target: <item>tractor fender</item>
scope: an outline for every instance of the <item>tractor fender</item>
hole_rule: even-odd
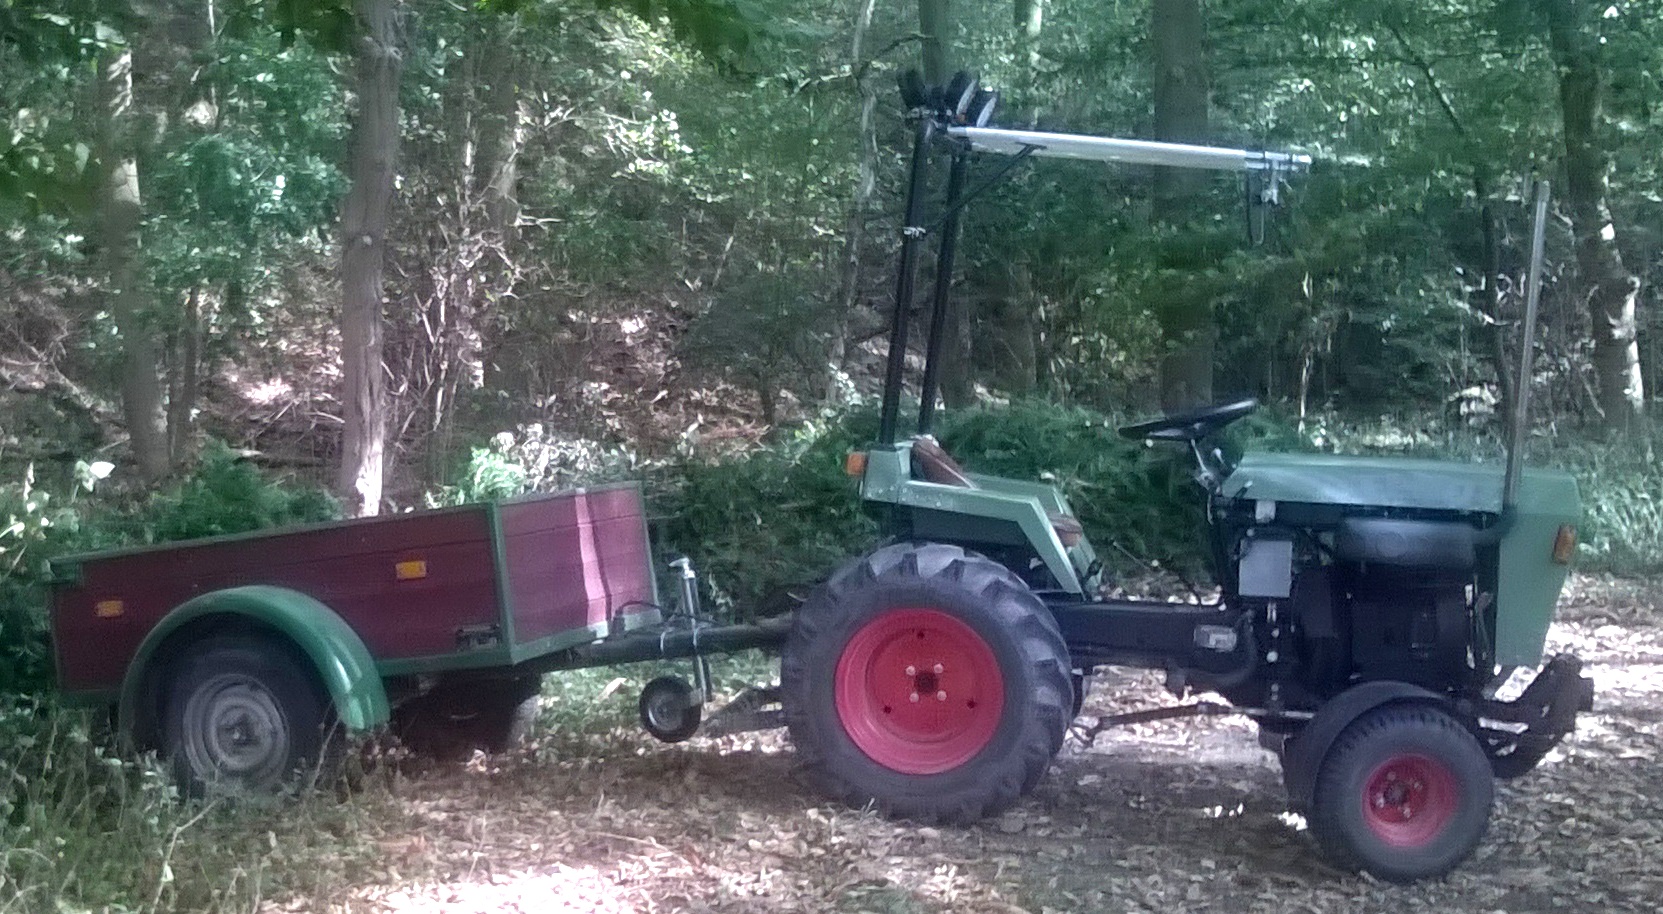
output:
[[[1284,778],[1292,808],[1302,813],[1310,809],[1318,773],[1330,748],[1347,726],[1369,711],[1390,704],[1404,703],[1433,704],[1442,707],[1449,704],[1446,698],[1422,687],[1399,681],[1379,680],[1359,684],[1341,693],[1319,707],[1313,717],[1286,745],[1282,755]]]
[[[177,649],[203,635],[224,630],[225,625],[252,625],[284,637],[309,661],[314,675],[329,695],[339,723],[350,731],[369,730],[389,722],[390,707],[384,686],[369,651],[355,631],[336,613],[317,599],[290,589],[266,585],[250,585],[219,590],[197,596],[172,610],[155,626],[140,645],[123,679],[118,708],[120,733],[145,745],[157,721],[153,698],[161,669]]]

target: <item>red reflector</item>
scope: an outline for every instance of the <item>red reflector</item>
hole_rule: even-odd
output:
[[[867,454],[863,451],[849,453],[846,457],[845,466],[845,474],[851,477],[858,478],[863,476],[867,466]]]

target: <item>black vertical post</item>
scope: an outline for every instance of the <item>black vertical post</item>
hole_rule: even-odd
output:
[[[935,284],[932,294],[931,319],[921,391],[918,427],[919,434],[929,434],[932,429],[941,354],[948,311],[958,235],[963,208],[959,205],[967,178],[969,154],[966,148],[956,147],[952,158],[945,205],[947,216],[940,230],[941,234],[937,255]]]
[[[899,405],[904,379],[904,368],[919,249],[924,233],[921,216],[927,181],[929,149],[937,126],[932,116],[926,115],[920,119],[915,141],[904,221],[899,272],[897,281],[879,431],[881,444],[895,443]]]

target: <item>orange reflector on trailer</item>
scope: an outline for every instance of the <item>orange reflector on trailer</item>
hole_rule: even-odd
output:
[[[397,562],[395,566],[396,580],[403,581],[424,579],[428,574],[427,564],[425,560],[418,559]]]
[[[867,467],[867,453],[862,451],[848,453],[845,462],[845,474],[851,477],[858,478],[863,476]]]
[[[1554,543],[1552,554],[1553,561],[1559,564],[1568,564],[1574,555],[1577,544],[1577,532],[1574,525],[1560,525]]]
[[[95,617],[103,619],[117,618],[125,612],[124,602],[118,599],[100,600],[94,605]]]

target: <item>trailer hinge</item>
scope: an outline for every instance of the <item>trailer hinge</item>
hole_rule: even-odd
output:
[[[471,651],[488,650],[500,646],[502,639],[500,625],[494,623],[459,627],[456,631],[456,644],[459,651]]]

